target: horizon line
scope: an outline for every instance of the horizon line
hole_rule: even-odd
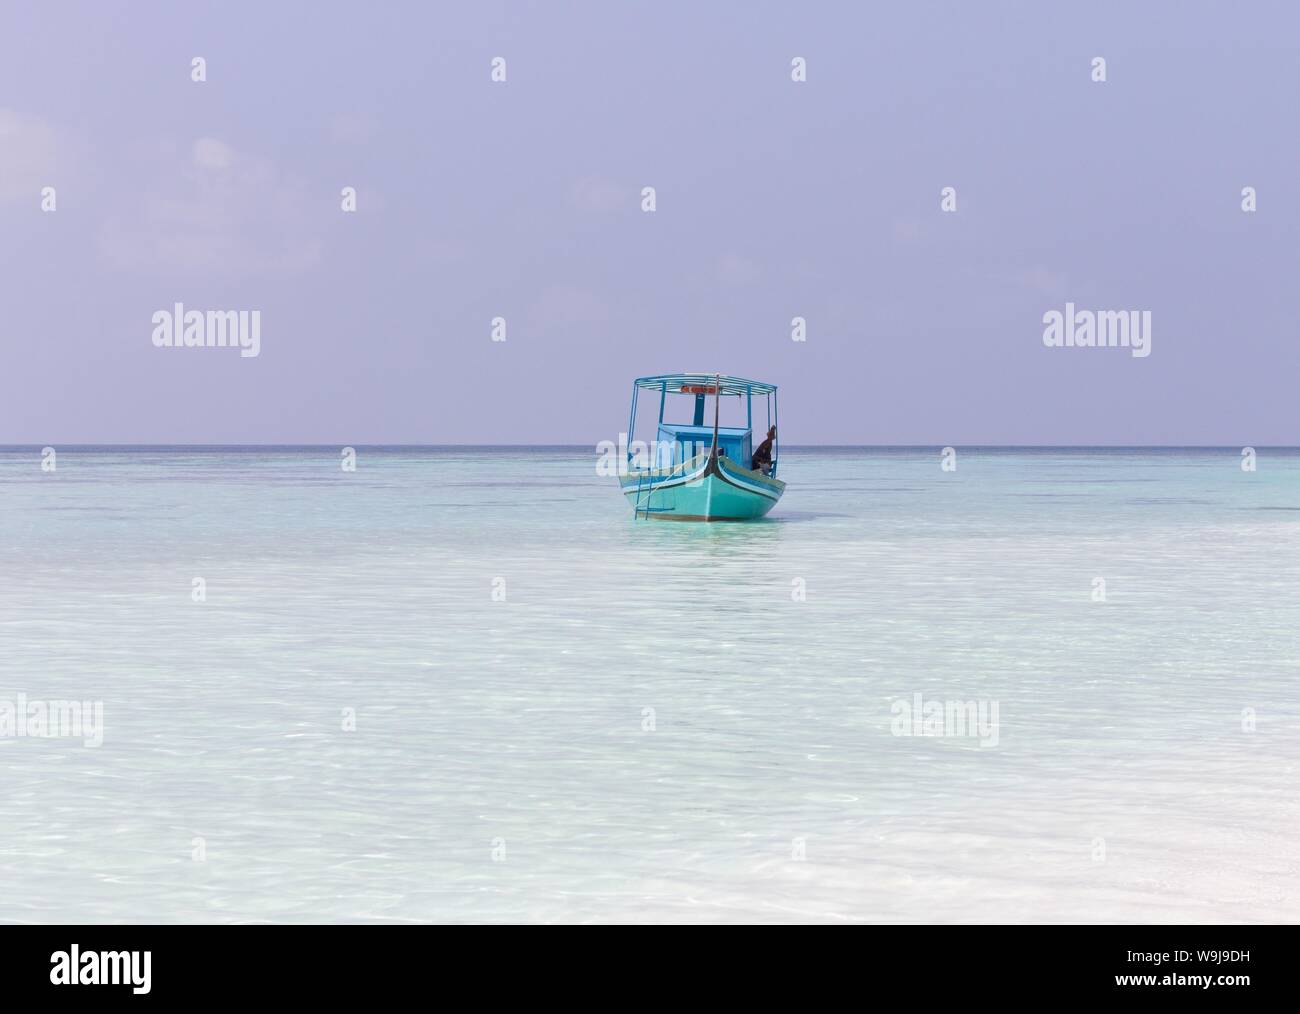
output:
[[[201,442],[177,443],[140,443],[55,441],[39,443],[0,444],[0,452],[55,447],[93,449],[254,449],[338,448],[342,447],[410,449],[581,449],[595,451],[595,445],[584,443],[477,443],[307,442],[211,443]],[[1049,444],[936,442],[900,444],[791,443],[784,446],[789,450],[859,449],[894,450],[927,450],[946,447],[992,450],[1226,450],[1239,451],[1247,447],[1275,450],[1300,450],[1300,445],[1276,444],[1135,444],[1105,443]]]

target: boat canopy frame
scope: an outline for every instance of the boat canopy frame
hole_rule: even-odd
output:
[[[696,399],[695,425],[702,424],[703,407],[706,397],[736,396],[745,398],[747,427],[752,434],[753,427],[753,399],[756,394],[764,397],[767,403],[768,428],[778,424],[777,385],[729,375],[698,373],[676,373],[641,377],[634,381],[627,439],[629,464],[633,457],[631,449],[634,437],[639,392],[643,390],[660,392],[658,424],[662,426],[668,394],[694,395]],[[777,474],[779,451],[779,439],[773,445],[771,477]]]

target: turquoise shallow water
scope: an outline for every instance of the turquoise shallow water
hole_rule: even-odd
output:
[[[938,449],[782,449],[786,496],[766,522],[714,526],[637,522],[589,449],[359,449],[356,473],[340,470],[338,449],[60,449],[55,473],[41,472],[39,449],[0,450],[0,698],[101,700],[104,742],[0,736],[0,920],[900,920],[907,921],[1300,919],[1300,703],[1300,454],[1261,448],[1258,472],[1242,472],[1239,450],[958,450],[957,471],[942,472]],[[922,700],[997,703],[997,735],[897,736],[894,707]],[[206,581],[206,602],[192,601],[193,578]]]

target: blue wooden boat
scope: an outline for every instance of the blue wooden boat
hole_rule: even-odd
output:
[[[638,378],[634,383],[628,435],[626,468],[619,472],[620,489],[633,507],[635,518],[688,521],[740,521],[764,517],[780,499],[787,485],[777,478],[777,447],[775,437],[777,414],[777,386],[733,376],[679,373]],[[639,393],[644,391],[659,395],[657,431],[655,441],[640,446],[634,438]],[[767,426],[760,432],[772,434],[770,460],[755,460],[752,436],[756,396],[767,404]],[[719,426],[721,400],[730,397],[743,398],[745,421],[743,426]],[[691,423],[675,422],[666,417],[670,407],[682,406],[684,397],[691,409]],[[708,398],[714,398],[712,426],[705,424]]]

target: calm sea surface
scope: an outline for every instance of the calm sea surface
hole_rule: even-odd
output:
[[[341,471],[339,449],[65,449],[44,473],[39,448],[0,449],[0,699],[102,701],[103,745],[71,737],[0,736],[0,920],[1052,921],[1297,921],[1300,904],[1300,454],[1260,448],[1257,472],[1243,472],[1239,450],[958,450],[957,471],[941,471],[938,449],[782,449],[786,496],[766,522],[712,526],[637,521],[589,449],[359,449],[355,473]],[[997,727],[921,737],[898,714],[919,701],[996,707]]]

